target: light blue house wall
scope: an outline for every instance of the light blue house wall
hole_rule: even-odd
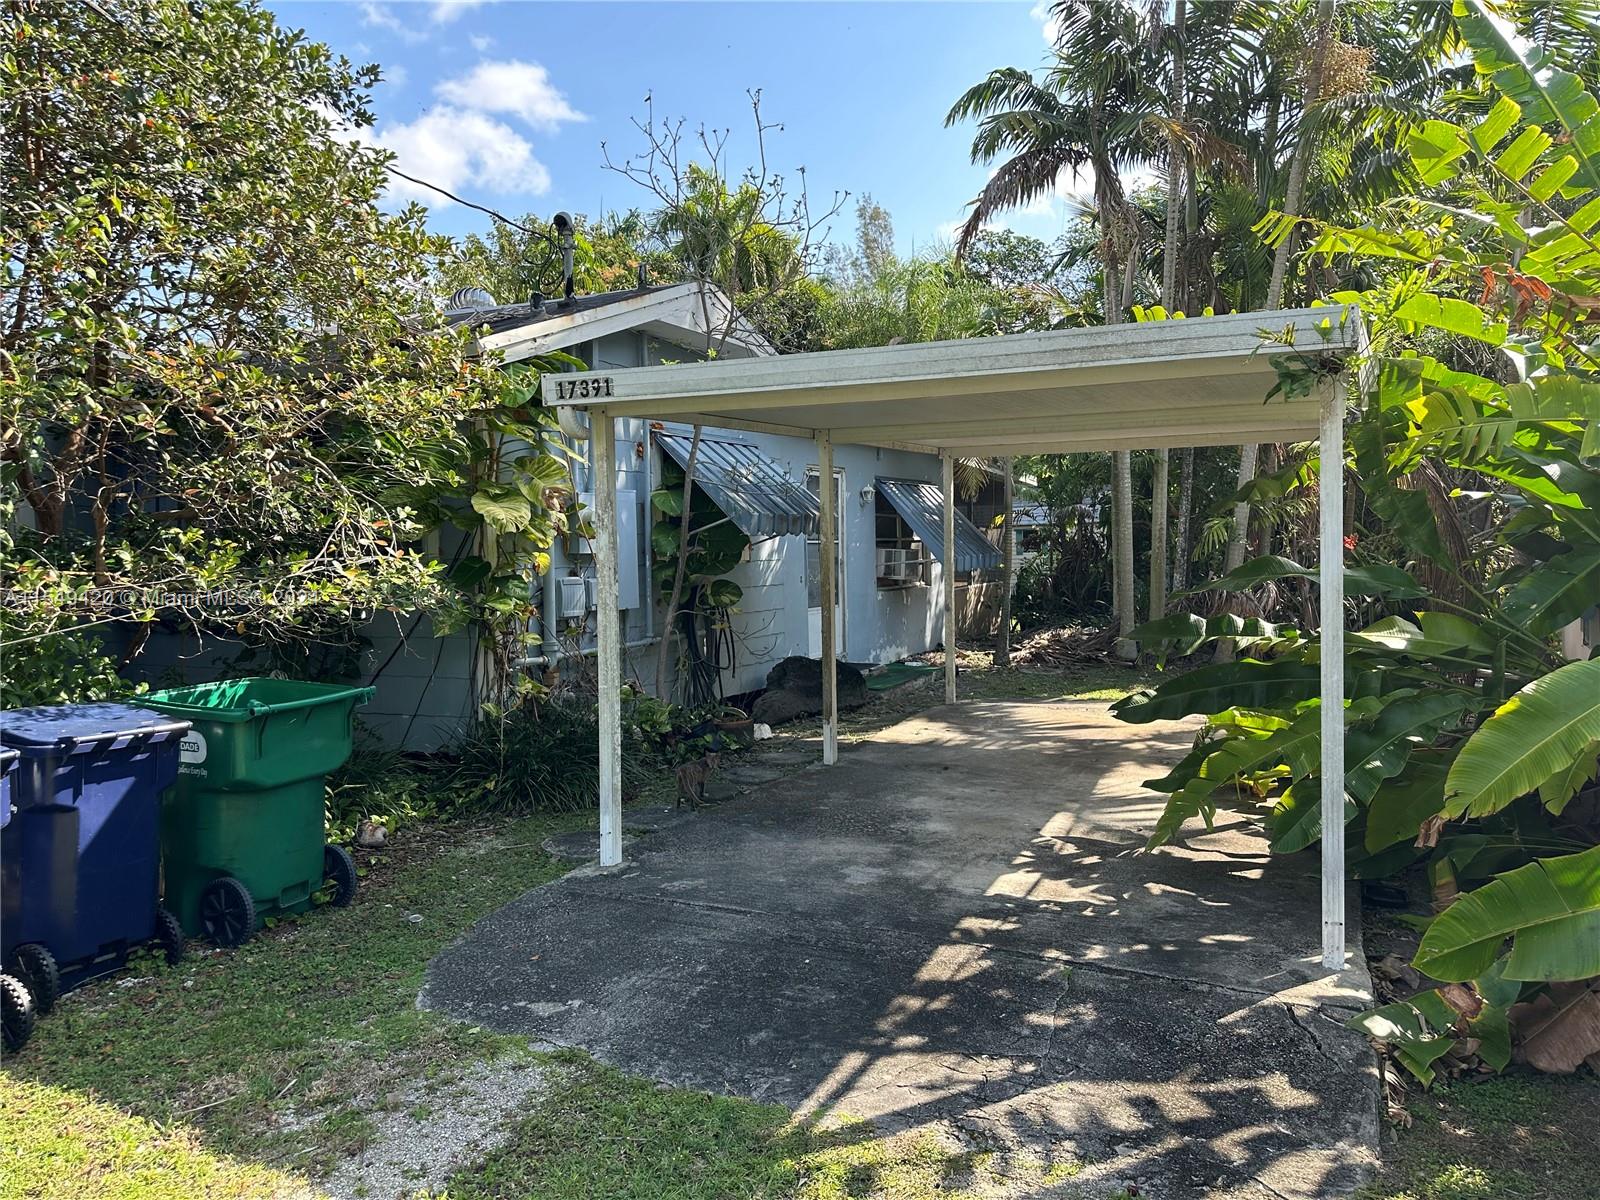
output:
[[[876,578],[876,520],[873,505],[860,494],[880,476],[938,480],[939,464],[933,456],[838,444],[834,467],[845,475],[842,525],[844,660],[886,663],[932,648],[942,641],[942,580],[940,564],[933,564],[929,584],[879,589]],[[387,615],[367,627],[372,646],[362,657],[368,677],[387,661],[376,681],[377,696],[361,717],[387,740],[410,749],[427,750],[446,744],[464,729],[473,710],[471,641],[464,633],[435,639],[425,617],[409,632],[416,617]],[[804,538],[786,535],[753,543],[749,557],[728,575],[744,592],[733,618],[737,667],[722,676],[723,693],[731,696],[761,688],[771,667],[785,656],[810,654]],[[636,536],[630,548],[641,602],[624,610],[624,675],[654,692],[657,639],[662,633],[662,605],[649,609],[649,496],[660,480],[660,451],[653,445],[648,421],[633,419],[618,422],[616,464],[618,491],[633,507]],[[622,369],[699,357],[692,351],[632,330],[572,348],[575,355],[598,369]],[[816,445],[803,439],[707,428],[703,435],[747,442],[761,449],[795,482],[804,485],[807,469],[816,467]],[[554,670],[562,677],[593,671],[594,613],[588,613],[580,628],[544,629],[544,644],[530,652],[563,655]],[[553,549],[550,578],[593,574],[589,559],[559,543]],[[580,493],[594,490],[589,464],[574,466],[574,482]]]

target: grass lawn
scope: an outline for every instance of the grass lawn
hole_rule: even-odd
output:
[[[231,953],[192,943],[189,960],[171,969],[146,956],[131,970],[66,997],[0,1078],[0,1179],[37,1179],[39,1188],[5,1195],[77,1196],[85,1186],[119,1177],[131,1162],[165,1161],[182,1185],[173,1195],[276,1195],[259,1170],[226,1161],[239,1156],[281,1171],[314,1174],[366,1137],[363,1101],[401,1079],[415,1078],[516,1049],[516,1042],[475,1032],[417,1009],[414,1002],[428,958],[479,916],[565,870],[538,847],[550,832],[583,824],[585,818],[533,818],[491,828],[458,823],[417,832],[393,855],[359,855],[358,862],[372,866],[354,906],[317,911],[268,931]],[[113,1193],[142,1198],[169,1194],[141,1181]],[[138,1149],[159,1137],[161,1154]]]
[[[519,1040],[488,1035],[415,1008],[427,960],[480,916],[567,869],[539,848],[549,834],[593,825],[591,815],[480,823],[453,821],[409,831],[385,854],[359,856],[368,873],[353,907],[321,910],[266,932],[235,952],[215,952],[193,943],[189,960],[173,970],[151,959],[69,996],[0,1075],[0,1198],[115,1197],[124,1200],[314,1196],[325,1172],[376,1136],[375,1121],[407,1104],[404,1090],[513,1056],[539,1061],[547,1083],[511,1119],[508,1139],[448,1182],[451,1200],[848,1200],[951,1200],[1013,1191],[1035,1196],[1072,1195],[1073,1162],[1044,1163],[949,1145],[930,1134],[879,1137],[865,1124],[798,1124],[782,1109],[673,1089],[621,1075],[578,1054],[538,1055]],[[1600,1171],[1600,1083],[1512,1077],[1414,1099],[1415,1124],[1387,1146],[1388,1171],[1362,1200],[1562,1200],[1590,1195]],[[1114,698],[1149,678],[1128,667],[1073,673],[1028,669],[1004,672],[968,665],[961,681],[965,698]],[[936,677],[888,694],[845,718],[845,736],[863,736],[943,697]],[[806,729],[782,740],[802,744],[813,735]]]
[[[1573,1200],[1600,1195],[1600,1080],[1591,1075],[1556,1077],[1515,1073],[1474,1083],[1457,1083],[1414,1095],[1408,1105],[1414,1121],[1408,1130],[1385,1130],[1384,1169],[1378,1180],[1360,1193],[1358,1200]]]

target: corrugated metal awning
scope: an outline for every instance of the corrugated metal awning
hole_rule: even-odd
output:
[[[937,560],[944,560],[943,499],[940,485],[921,480],[880,478],[875,481],[876,487],[912,529]],[[997,567],[1001,561],[1001,552],[958,510],[955,514],[956,569],[962,572]]]
[[[820,527],[820,504],[808,489],[791,481],[777,463],[750,444],[702,436],[695,459],[694,478],[741,531],[752,537],[815,534]],[[657,432],[656,441],[682,467],[687,469],[692,440],[690,436]]]

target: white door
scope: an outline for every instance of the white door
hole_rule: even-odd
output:
[[[845,636],[844,631],[845,560],[843,515],[845,498],[843,469],[836,468],[834,472],[835,494],[835,621],[836,653],[840,658],[844,657]],[[808,535],[806,542],[805,575],[807,588],[809,656],[820,659],[822,652],[822,622],[820,560],[820,536]],[[819,470],[813,466],[807,470],[806,485],[813,495],[819,495]]]

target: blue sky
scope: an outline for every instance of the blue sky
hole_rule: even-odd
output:
[[[785,126],[768,140],[770,164],[786,173],[803,164],[814,200],[826,200],[837,189],[870,194],[891,213],[901,253],[945,238],[989,172],[968,162],[971,127],[943,128],[943,116],[959,93],[995,66],[1041,66],[1046,50],[1039,10],[1028,0],[933,2],[518,3],[513,0],[366,0],[362,2],[268,0],[279,19],[358,61],[381,63],[388,79],[375,90],[375,140],[400,154],[399,167],[511,215],[563,210],[590,214],[648,203],[643,191],[602,167],[601,141],[617,156],[643,146],[631,124],[651,93],[657,114],[731,129],[730,161],[742,167],[754,148],[746,89],[762,88],[764,116]],[[490,218],[402,184],[396,196],[428,203],[433,227],[453,235],[485,228]],[[1002,224],[1049,240],[1061,232],[1069,217],[1060,198],[1005,217]],[[852,236],[853,211],[834,223],[836,241]]]

